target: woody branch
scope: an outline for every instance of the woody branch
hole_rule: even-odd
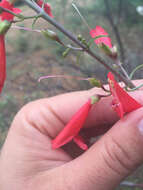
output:
[[[64,28],[61,24],[58,23],[52,18],[47,14],[44,11],[44,10],[35,3],[33,2],[35,1],[28,0],[24,0],[22,1],[38,13],[42,18],[50,23],[54,26],[66,36],[77,45],[83,49],[83,51],[84,51],[99,62],[101,64],[113,73],[122,81],[129,87],[131,88],[135,88],[135,85],[129,79],[124,76],[113,67],[112,67],[110,63],[110,65],[104,60],[93,52],[93,51],[85,46],[78,40],[76,36],[75,36],[70,32]],[[16,0],[11,0],[14,1]]]

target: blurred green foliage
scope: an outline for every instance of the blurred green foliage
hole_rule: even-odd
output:
[[[6,97],[1,98],[0,105],[0,147],[1,147],[6,136],[7,131],[10,125],[13,118],[16,113],[19,106],[18,106],[16,101],[13,96],[7,95],[4,96]]]

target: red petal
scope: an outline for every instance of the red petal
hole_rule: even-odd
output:
[[[20,14],[21,13],[21,9],[17,8],[13,8],[13,12],[16,14]]]
[[[44,7],[45,12],[50,16],[53,17],[52,10],[51,12],[51,7],[47,2]]]
[[[110,72],[109,71],[108,76],[110,89],[113,96],[114,97],[113,104],[115,110],[120,117],[121,119],[125,113],[128,113],[132,111],[142,107],[143,106],[139,103],[133,98],[123,89],[122,89],[116,81],[113,74]]]
[[[74,141],[81,149],[86,150],[88,149],[88,147],[84,142],[83,138],[80,136],[78,135],[73,138]]]
[[[108,35],[108,33],[100,26],[96,26],[96,28],[91,30],[90,29],[90,34],[92,38],[94,38],[101,35]],[[100,44],[104,43],[106,45],[110,48],[112,48],[112,46],[111,39],[108,37],[101,37],[97,39],[96,38],[95,42],[97,45]]]
[[[75,114],[69,122],[65,127],[52,142],[52,148],[58,148],[63,145],[67,143],[71,140],[76,136],[77,136],[77,135],[82,127],[87,117],[89,111],[92,106],[91,101],[92,100],[88,100]]]
[[[45,3],[44,6],[44,10],[49,16],[53,17],[51,9],[51,6],[47,3]],[[43,0],[38,0],[37,3],[41,8],[43,4]]]
[[[0,35],[0,94],[4,85],[4,83],[6,76],[6,61],[5,48],[4,35]]]
[[[12,5],[9,1],[5,0],[2,0],[0,3],[0,5],[1,7],[9,9],[9,10],[14,12],[14,13],[18,14],[22,11],[20,9],[16,8],[14,8],[13,3]],[[15,16],[7,12],[2,12],[0,15],[1,20],[5,20],[12,21],[14,17]]]

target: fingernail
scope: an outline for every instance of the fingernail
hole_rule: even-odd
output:
[[[141,134],[143,135],[143,120],[141,120],[138,125],[138,128]]]

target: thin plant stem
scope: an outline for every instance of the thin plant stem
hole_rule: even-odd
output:
[[[135,88],[135,86],[129,79],[125,77],[121,74],[114,68],[103,60],[102,58],[98,56],[89,49],[82,44],[72,33],[66,30],[63,26],[58,23],[52,18],[47,14],[46,15],[45,11],[41,8],[35,3],[33,4],[31,0],[21,0],[24,2],[30,7],[36,11],[36,12],[41,14],[41,17],[50,23],[54,26],[66,36],[75,43],[82,48],[84,48],[82,49],[92,57],[102,64],[107,69],[112,72],[122,81],[128,86],[131,88]]]
[[[41,33],[41,30],[33,29],[19,26],[12,26],[11,28],[15,29],[28,31],[32,32],[36,32]]]
[[[0,10],[7,12],[19,18],[21,17],[19,15],[21,14],[16,14],[8,9],[0,6]]]
[[[131,72],[131,73],[129,77],[130,77],[131,80],[133,76],[136,71],[143,67],[143,64],[142,64],[138,66]]]
[[[83,51],[83,49],[81,48],[75,47],[70,44],[69,44],[67,45],[66,46],[66,47],[77,51]]]
[[[44,79],[55,78],[60,78],[67,79],[65,78],[69,79],[67,78],[74,79],[76,78],[76,80],[82,80],[86,81],[84,80],[88,81],[89,79],[90,78],[85,78],[76,76],[68,75],[49,75],[47,76],[43,76],[38,79],[38,83],[39,82]]]
[[[38,15],[28,16],[27,17],[22,15],[23,14],[17,14],[10,10],[6,8],[0,6],[0,8],[1,10],[9,13],[20,19],[19,21],[22,21],[28,19],[32,19],[36,17]],[[16,21],[11,21],[14,22]],[[18,21],[17,20],[17,22],[18,22]]]
[[[82,20],[89,30],[91,30],[90,26],[88,24],[85,19],[80,12],[78,8],[75,4],[76,3],[72,3],[73,8],[75,9],[81,18]]]
[[[125,88],[126,90],[130,92],[133,91],[140,89],[142,86],[143,88],[143,84],[142,84],[138,86],[136,86],[136,87],[131,89]]]
[[[130,78],[127,72],[122,65],[119,59],[116,59],[115,63],[116,63],[118,67],[122,70],[123,74],[125,75],[128,80],[130,80]]]
[[[132,182],[126,181],[124,181],[120,183],[120,186],[122,186],[133,187],[131,188],[137,187],[143,189],[143,184],[136,184]]]
[[[27,27],[15,26],[11,26],[11,28],[21,30],[32,32],[36,32],[41,33],[41,30],[28,28]],[[76,51],[83,51],[83,49],[81,48],[75,47],[70,44],[66,45],[63,46],[66,47]]]

